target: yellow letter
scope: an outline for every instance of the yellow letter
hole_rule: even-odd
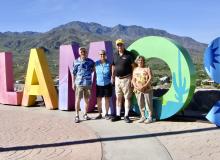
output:
[[[58,98],[57,93],[53,84],[53,82],[46,59],[43,49],[31,49],[31,51],[29,61],[26,78],[23,96],[22,103],[23,106],[29,106],[34,105],[36,98],[37,95],[41,95],[43,96],[46,108],[51,109],[56,109],[58,106]]]

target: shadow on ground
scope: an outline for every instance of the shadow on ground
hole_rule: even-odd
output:
[[[163,136],[175,135],[182,134],[193,133],[209,131],[215,130],[219,130],[219,128],[215,127],[210,127],[206,128],[196,129],[190,130],[174,131],[170,132],[154,133],[147,134],[133,135],[127,136],[109,137],[104,138],[90,139],[83,140],[64,142],[47,144],[33,145],[23,146],[7,147],[3,148],[5,147],[0,148],[0,152],[19,151],[26,150],[43,148],[58,147],[64,146],[75,145],[91,143],[103,142],[112,141],[120,141],[134,139],[147,138]]]

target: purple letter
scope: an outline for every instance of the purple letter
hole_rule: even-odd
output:
[[[79,57],[78,51],[79,45],[77,44],[73,44],[75,45],[62,45],[60,48],[60,54],[59,75],[59,110],[72,110],[74,109],[75,95],[73,90],[72,89],[72,71],[73,61]],[[109,61],[111,62],[112,60],[112,43],[109,41],[103,41],[99,42],[94,42],[90,43],[89,54],[88,52],[88,57],[95,61],[99,60],[99,51],[101,50],[105,50]],[[89,104],[89,111],[91,111],[94,109],[96,102],[96,85],[95,81],[96,81],[95,77],[93,77],[92,94]],[[84,101],[81,101],[81,109],[84,109]],[[112,105],[111,107],[111,111],[114,112],[114,110],[112,110]]]
[[[79,57],[78,50],[79,46],[78,44],[74,44],[72,45],[64,45],[60,46],[59,69],[59,110],[74,110],[75,95],[73,90],[72,87],[72,73],[73,61]]]
[[[100,42],[94,42],[90,43],[90,45],[88,57],[90,58],[94,61],[96,61],[100,59],[100,55],[99,54],[100,50],[105,50],[106,52],[107,58],[111,63],[112,61],[113,53],[112,46],[112,42],[110,41],[102,41]],[[89,107],[89,109],[87,110],[91,111],[93,110],[96,103],[96,82],[95,84],[96,80],[94,76],[93,78],[92,93],[90,100]],[[114,112],[113,107],[111,104],[111,112]]]

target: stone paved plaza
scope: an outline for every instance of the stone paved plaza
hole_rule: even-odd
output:
[[[135,117],[131,118],[134,120],[132,124],[126,124],[123,120],[119,122],[111,122],[103,119],[99,120],[82,121],[78,124],[73,123],[74,112],[61,111],[57,110],[48,110],[44,107],[28,107],[0,105],[0,160],[69,160],[111,160],[149,159],[182,160],[218,160],[220,157],[220,129],[207,122],[202,121],[162,121],[149,124],[138,124]],[[95,117],[95,112],[90,116]]]

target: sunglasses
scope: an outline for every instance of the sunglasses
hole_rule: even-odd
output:
[[[100,56],[104,56],[106,54],[100,54]]]
[[[84,51],[80,51],[80,53],[86,53],[86,51],[82,50]]]
[[[116,45],[118,46],[122,46],[124,45],[120,43],[118,44]]]

